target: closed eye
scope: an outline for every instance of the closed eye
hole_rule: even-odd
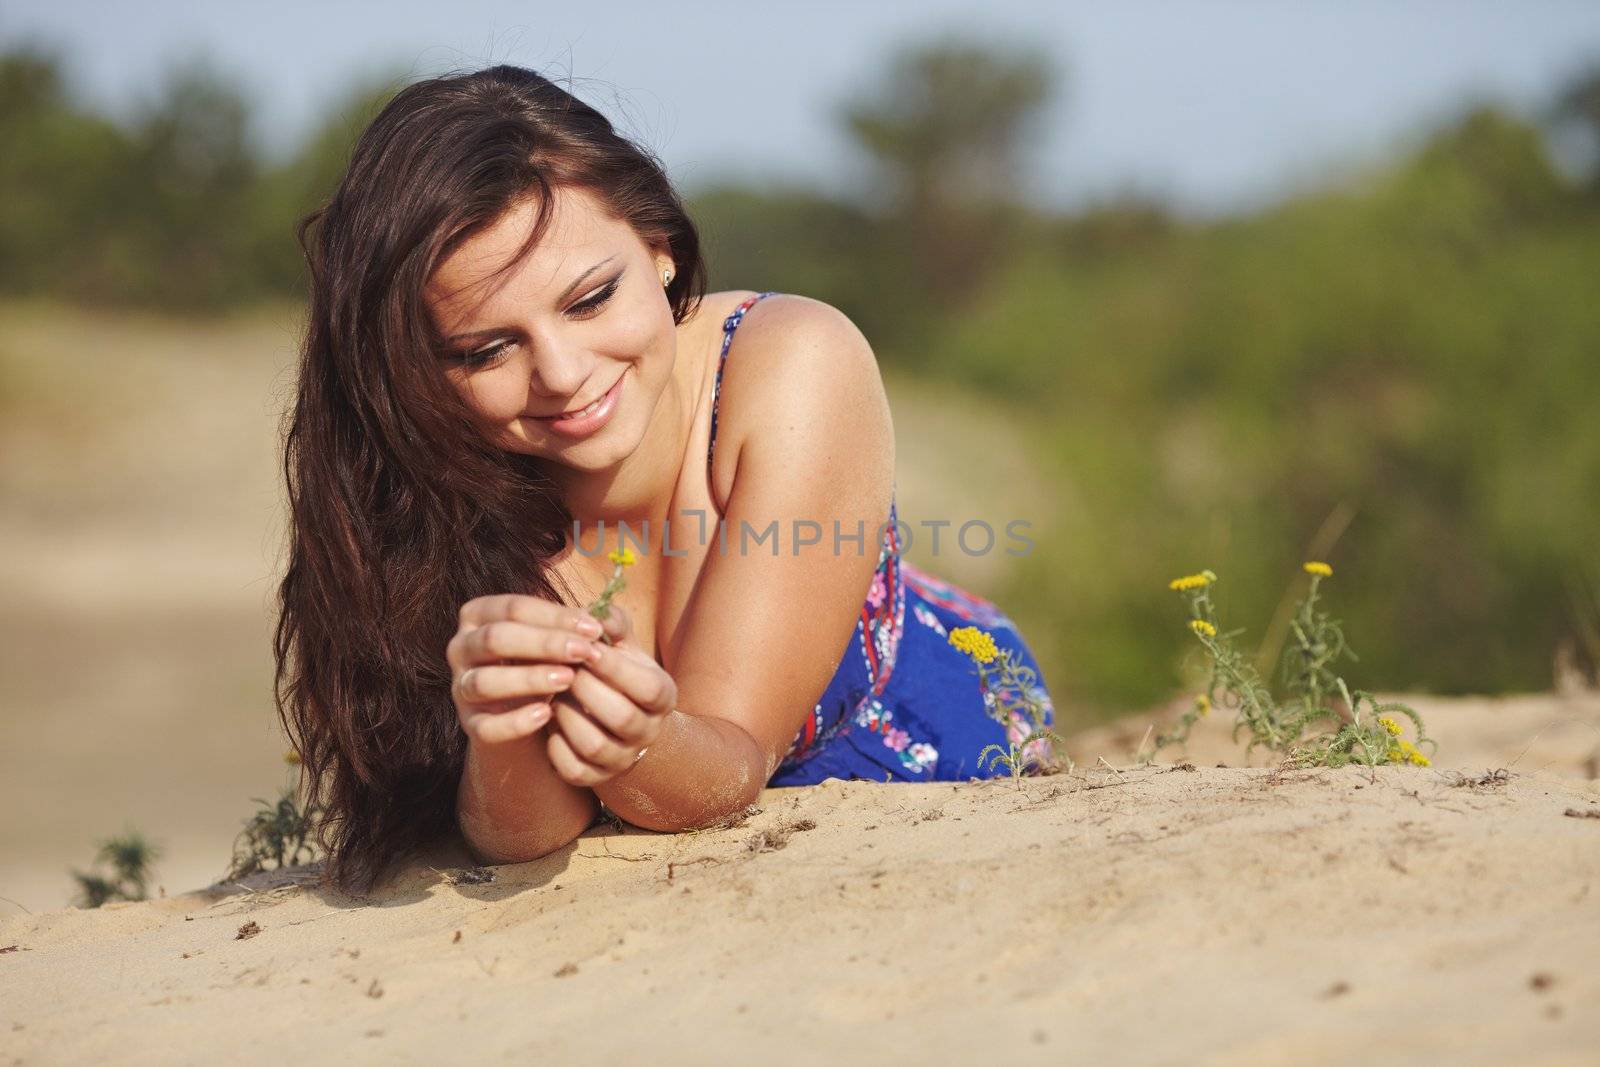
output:
[[[568,311],[569,316],[582,321],[596,316],[610,300],[618,288],[621,278],[621,273],[610,280],[590,297],[571,306]],[[468,369],[479,369],[490,365],[515,342],[508,339],[467,353],[458,354],[454,359],[458,364]]]
[[[592,317],[606,304],[617,290],[621,277],[620,273],[604,285],[591,297],[574,305],[568,310],[579,312],[579,319]]]

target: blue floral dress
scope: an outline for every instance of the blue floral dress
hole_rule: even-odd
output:
[[[1055,712],[1038,663],[1013,622],[990,601],[940,579],[901,558],[893,491],[876,569],[849,645],[834,675],[767,784],[774,786],[815,784],[829,777],[883,781],[964,780],[1010,774],[1006,766],[986,760],[987,770],[979,766],[979,754],[990,744],[1020,743],[1032,727],[1022,713],[1015,710],[1007,726],[990,716],[998,695],[983,684],[972,658],[947,642],[949,630],[970,625],[990,632],[996,645],[1035,673],[1032,694],[1043,708],[1042,722],[1052,726]],[[721,379],[733,334],[747,310],[772,290],[748,298],[726,317],[713,398],[707,464],[708,479],[715,442]],[[1049,751],[1042,739],[1028,746],[1029,755],[1043,760]],[[999,698],[1017,695],[1001,690]]]

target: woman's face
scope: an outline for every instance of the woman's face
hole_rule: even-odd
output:
[[[643,439],[652,414],[671,377],[677,349],[677,328],[661,277],[673,262],[650,248],[629,225],[608,215],[597,198],[580,189],[558,189],[554,194],[553,216],[540,244],[496,282],[487,277],[511,259],[532,228],[538,203],[526,199],[456,249],[431,277],[423,297],[441,335],[446,338],[445,372],[493,439],[506,450],[544,457],[571,468],[596,471],[612,467],[632,453]],[[599,410],[586,417],[555,419],[597,401],[603,400]]]

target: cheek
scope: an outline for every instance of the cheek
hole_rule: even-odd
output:
[[[676,329],[669,310],[662,304],[641,301],[637,306],[628,307],[626,313],[613,316],[607,326],[602,350],[618,358],[637,360],[658,359],[663,352],[671,352],[675,343]]]
[[[527,387],[525,379],[519,381],[516,374],[508,368],[499,373],[491,372],[478,374],[464,384],[462,394],[465,401],[480,417],[492,423],[501,423],[515,418],[523,412],[527,404]]]

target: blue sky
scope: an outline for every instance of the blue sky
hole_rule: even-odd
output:
[[[1474,97],[1494,97],[1522,110],[1532,108],[1587,58],[1600,58],[1600,2],[1556,0],[1388,0],[1075,3],[1020,0],[893,2],[615,2],[593,5],[475,1],[366,3],[288,0],[268,4],[9,0],[0,11],[0,42],[37,38],[62,45],[85,97],[115,115],[152,93],[168,63],[203,50],[238,78],[257,100],[262,144],[279,151],[323,117],[341,89],[362,73],[391,64],[420,75],[507,61],[574,79],[573,89],[659,153],[684,189],[718,177],[777,178],[843,192],[867,179],[850,144],[829,115],[833,104],[871,88],[893,44],[955,27],[975,38],[1043,44],[1063,66],[1062,90],[1039,127],[1032,196],[1068,208],[1129,188],[1164,197],[1194,215],[1239,211],[1382,153]]]

